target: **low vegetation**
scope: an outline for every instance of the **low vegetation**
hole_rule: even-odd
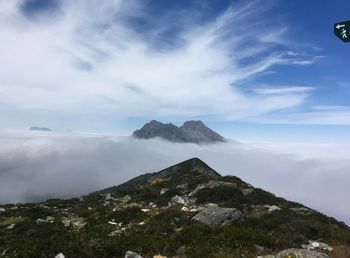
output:
[[[127,250],[132,250],[147,258],[160,253],[165,256],[194,257],[254,257],[294,247],[299,248],[310,240],[318,240],[333,246],[350,247],[350,229],[344,224],[310,209],[310,214],[300,214],[291,208],[304,207],[300,204],[289,202],[272,194],[253,187],[235,177],[225,177],[215,178],[216,181],[232,183],[232,185],[224,185],[211,188],[205,185],[213,180],[212,176],[193,172],[174,179],[153,181],[153,179],[138,187],[115,187],[105,192],[67,200],[52,199],[43,203],[7,205],[1,207],[0,218],[0,252],[6,257],[52,257],[61,252],[67,257],[123,257]],[[192,220],[193,216],[209,205],[236,208],[242,213],[238,219],[224,226],[211,226]],[[182,196],[185,202],[174,203],[173,196]],[[204,187],[192,195],[191,192],[201,183]],[[347,252],[338,247],[337,252]],[[245,193],[243,189],[251,189]]]

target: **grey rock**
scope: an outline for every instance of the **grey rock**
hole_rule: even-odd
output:
[[[112,232],[108,235],[111,237],[118,236],[122,234],[123,232],[120,230],[116,230]]]
[[[319,250],[323,250],[331,252],[333,249],[332,247],[325,243],[320,242],[316,241],[313,241],[309,240],[309,244],[307,245],[302,245],[302,248],[309,249],[307,250],[312,250],[316,249]]]
[[[253,191],[254,193],[254,189],[252,188],[247,188],[245,189],[241,189],[243,195],[246,196],[252,193]]]
[[[189,196],[193,196],[194,195],[200,190],[206,188],[213,188],[221,186],[236,187],[237,187],[237,184],[235,183],[220,181],[211,181],[205,184],[203,184],[197,185],[197,186],[190,194],[189,192]]]
[[[193,217],[193,219],[199,222],[209,225],[225,225],[239,218],[241,214],[242,213],[238,210],[234,208],[211,207],[210,207],[204,209]]]
[[[168,191],[168,188],[162,188],[160,192],[160,195],[164,195],[163,194]]]
[[[37,220],[36,218],[36,223],[39,224],[44,223],[48,223],[48,221],[44,219],[38,218]]]
[[[60,253],[58,254],[53,258],[65,258],[65,257],[62,253]]]
[[[69,227],[71,223],[71,221],[67,219],[62,219],[62,223],[63,223],[65,227]]]
[[[12,230],[15,226],[15,224],[12,224],[7,227],[5,228],[8,230]]]
[[[181,184],[176,186],[176,188],[181,189],[186,189],[188,187],[188,183],[184,183],[186,184]]]
[[[263,258],[285,258],[289,257],[298,258],[326,258],[330,257],[326,254],[319,252],[314,251],[312,250],[300,249],[290,248],[292,249],[287,249],[282,251],[275,255],[271,255],[261,256]]]
[[[48,216],[45,218],[47,222],[53,223],[55,220],[55,218],[51,216]]]
[[[185,202],[184,198],[180,196],[176,195],[171,198],[171,203],[174,204],[184,204]]]
[[[130,201],[131,200],[131,196],[129,195],[125,195],[124,197],[118,198],[118,202],[119,201],[123,203],[126,203]]]
[[[275,205],[266,205],[264,206],[267,210],[268,208],[268,213],[272,213],[272,212],[281,210],[281,208]]]
[[[291,208],[291,210],[292,210],[298,214],[299,215],[309,215],[313,214],[313,211],[310,209],[304,207],[300,207],[298,208]]]
[[[112,196],[111,193],[109,193],[105,196],[105,200],[108,201],[116,201],[117,199]]]
[[[135,252],[131,251],[127,251],[124,258],[144,258]]]

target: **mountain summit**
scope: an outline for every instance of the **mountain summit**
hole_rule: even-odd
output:
[[[195,143],[204,143],[225,142],[225,138],[219,134],[209,128],[201,121],[186,121],[181,127],[177,127],[177,126],[171,123],[164,124],[155,120],[153,120],[148,123],[144,125],[141,129],[135,131],[132,136],[139,139],[149,139],[159,137],[167,140],[173,142],[180,142],[184,143],[188,142]]]
[[[197,158],[192,158],[175,165],[169,167],[160,171],[152,173],[147,173],[136,177],[122,184],[105,189],[98,192],[102,194],[109,193],[113,192],[117,190],[135,188],[143,188],[143,186],[147,184],[147,182],[158,180],[167,180],[183,178],[187,176],[204,176],[209,177],[213,179],[217,179],[221,175],[201,160]]]

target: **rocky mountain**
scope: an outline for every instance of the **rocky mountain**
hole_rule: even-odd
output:
[[[144,125],[141,129],[137,130],[132,134],[134,138],[143,139],[148,139],[158,137],[168,140],[172,142],[182,142],[201,143],[205,143],[224,142],[225,138],[220,135],[209,128],[201,121],[188,121],[184,123],[180,128],[171,123],[166,124],[153,120],[148,123]]]
[[[43,127],[32,126],[34,127],[30,127],[29,130],[32,131],[44,131],[48,132],[53,131],[49,128]]]
[[[71,257],[97,257],[154,258],[175,257],[180,258],[203,257],[214,258],[218,257],[303,258],[350,258],[350,229],[345,224],[298,203],[288,201],[249,184],[234,176],[222,176],[199,159],[194,158],[154,173],[148,173],[135,178],[123,184],[81,197],[64,200],[51,199],[41,203],[11,204],[0,206],[0,257],[54,257],[58,258]]]

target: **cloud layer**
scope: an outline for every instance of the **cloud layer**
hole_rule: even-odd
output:
[[[203,146],[191,144],[176,144],[158,140],[149,140],[145,141],[132,139],[128,137],[56,135],[47,136],[33,133],[20,136],[3,135],[0,141],[2,147],[0,151],[0,203],[44,200],[48,198],[57,197],[65,198],[88,193],[121,183],[133,177],[143,173],[154,172],[192,157],[199,157],[223,175],[229,174],[238,176],[257,187],[265,189],[285,198],[303,203],[346,222],[350,224],[350,209],[346,204],[350,191],[348,186],[350,165],[348,158],[350,146],[283,144],[223,144]]]

